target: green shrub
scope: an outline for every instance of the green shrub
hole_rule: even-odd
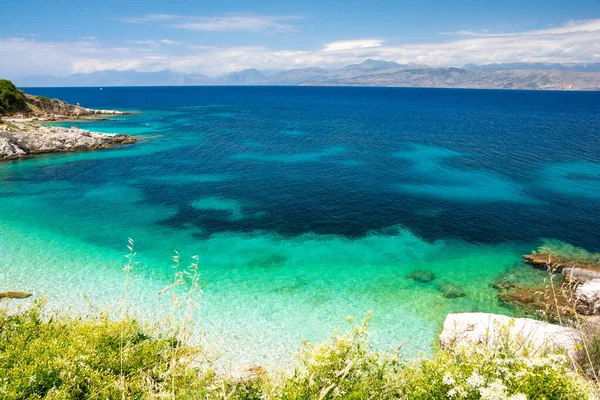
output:
[[[592,385],[570,370],[570,361],[565,355],[553,354],[542,357],[508,357],[489,351],[483,346],[474,347],[464,347],[455,351],[442,351],[435,358],[422,360],[404,369],[401,374],[401,392],[411,399],[542,399],[580,400],[594,398]]]
[[[18,111],[25,110],[27,109],[27,106],[24,95],[16,88],[12,82],[8,80],[2,79],[0,82],[0,115],[8,115]]]
[[[297,399],[328,399],[341,398],[346,399],[387,398],[388,384],[401,366],[398,353],[381,354],[373,350],[367,341],[368,333],[367,329],[371,314],[360,324],[353,325],[350,331],[343,334],[336,331],[331,340],[319,344],[306,342],[298,356],[300,366],[291,378],[287,379],[271,394],[274,398]],[[353,323],[352,319],[348,320]]]
[[[138,322],[132,319],[111,320],[107,316],[85,319],[62,317],[42,318],[42,307],[38,305],[15,316],[0,310],[0,398],[8,400],[15,399],[79,399],[88,398],[111,399],[121,398],[123,393],[128,398],[145,398],[150,395],[170,390],[170,376],[176,376],[179,383],[188,381],[193,371],[186,368],[186,363],[179,362],[177,371],[170,369],[173,348],[170,340],[153,338]],[[178,358],[189,357],[196,350],[192,348],[179,348]]]

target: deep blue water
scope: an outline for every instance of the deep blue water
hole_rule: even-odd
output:
[[[160,124],[163,135],[184,136],[183,145],[173,151],[130,158],[124,169],[114,171],[113,160],[88,160],[84,168],[66,172],[71,180],[85,182],[99,177],[97,171],[111,171],[100,178],[108,182],[130,174],[137,166],[149,166],[168,174],[230,174],[239,177],[234,182],[218,182],[201,186],[177,188],[158,184],[143,188],[145,202],[177,206],[177,214],[161,222],[175,229],[189,221],[202,227],[206,236],[216,232],[266,230],[288,235],[315,232],[356,237],[400,223],[428,241],[448,237],[475,242],[534,241],[542,237],[555,238],[590,249],[600,249],[600,92],[562,92],[383,88],[244,87],[146,87],[142,88],[52,88],[28,89],[30,93],[55,97],[94,108],[175,111],[174,115],[140,117],[130,123]],[[223,196],[252,204],[250,212],[268,210],[268,215],[253,219],[223,220],[216,211],[192,209],[190,202],[202,196]],[[457,154],[437,156],[434,149],[451,150]],[[423,210],[435,210],[435,217],[423,218]],[[120,131],[127,131],[127,123],[113,122]],[[417,145],[422,151],[399,157]],[[432,164],[416,169],[418,159]],[[37,179],[49,179],[43,173]]]

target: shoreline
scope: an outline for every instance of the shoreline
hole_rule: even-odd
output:
[[[130,135],[101,133],[80,129],[76,127],[68,128],[41,125],[37,122],[57,121],[45,119],[35,121],[31,119],[15,118],[7,118],[0,126],[0,162],[5,161],[26,158],[39,154],[60,153],[80,151],[87,151],[105,149],[136,143],[138,139]]]

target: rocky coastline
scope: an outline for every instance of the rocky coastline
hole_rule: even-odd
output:
[[[543,285],[527,285],[511,277],[500,277],[491,283],[498,291],[498,297],[501,302],[525,312],[552,321],[600,318],[600,255],[587,253],[578,248],[579,256],[571,256],[556,254],[546,251],[539,251],[523,255],[523,259],[526,264],[534,268],[546,271],[548,275]]]
[[[58,99],[52,99],[41,96],[36,96],[25,93],[23,94],[27,107],[12,115],[12,119],[16,119],[24,121],[56,121],[67,120],[90,119],[97,119],[98,116],[116,116],[134,114],[131,112],[125,111],[94,109],[83,107],[78,103],[74,105]]]
[[[78,120],[98,120],[98,116],[120,116],[132,113],[113,110],[99,110],[82,107],[78,104],[74,105],[61,100],[31,95],[18,90],[10,81],[2,80],[4,91],[10,94],[6,99],[1,99],[0,118],[0,161],[17,159],[37,154],[104,149],[122,145],[135,143],[137,139],[131,136],[122,134],[109,134],[93,132],[75,127],[67,128],[40,125],[39,122]]]
[[[138,140],[130,135],[97,133],[75,127],[69,128],[46,126],[31,122],[23,122],[13,119],[7,123],[0,125],[0,161],[22,158],[37,154],[105,149],[134,143]]]

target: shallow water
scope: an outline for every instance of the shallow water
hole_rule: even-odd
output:
[[[134,146],[95,152],[43,156],[0,165],[0,282],[12,290],[26,290],[48,297],[50,305],[86,313],[90,306],[114,308],[122,299],[127,237],[135,238],[139,264],[135,268],[135,291],[129,295],[128,308],[147,319],[161,318],[170,302],[157,294],[172,279],[171,257],[178,249],[184,263],[199,254],[204,294],[195,322],[225,362],[277,365],[290,363],[302,339],[323,340],[336,328],[346,328],[346,315],[360,316],[373,309],[372,340],[381,349],[403,345],[406,356],[429,351],[446,313],[459,311],[514,312],[499,305],[490,283],[499,273],[513,267],[524,268],[519,255],[537,248],[542,238],[554,238],[595,251],[600,249],[600,94],[591,92],[537,92],[433,89],[236,87],[202,88],[168,88],[120,88],[32,89],[27,91],[99,108],[139,110],[142,114],[76,124],[82,128],[106,132],[122,132],[149,137]],[[466,297],[446,300],[436,288],[441,281],[464,286]],[[404,277],[415,268],[435,272],[437,280],[423,285]]]

